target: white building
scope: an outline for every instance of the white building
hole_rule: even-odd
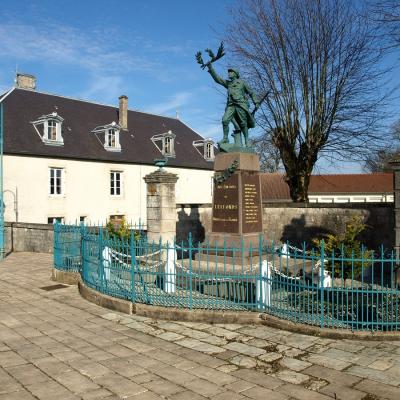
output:
[[[212,184],[214,149],[212,141],[203,138],[178,119],[136,111],[128,110],[128,100],[126,96],[119,97],[119,108],[35,91],[35,77],[19,74],[16,86],[0,96],[4,119],[3,196],[5,208],[5,221],[14,222],[51,223],[58,219],[67,222],[83,221],[92,222],[104,222],[109,219],[125,217],[129,221],[137,222],[146,218],[146,188],[143,177],[156,169],[153,160],[168,157],[167,169],[179,176],[176,188],[177,203],[191,204],[210,203],[212,198]]]

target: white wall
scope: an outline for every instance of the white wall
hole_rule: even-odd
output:
[[[4,190],[9,191],[4,194],[5,212],[5,221],[14,222],[15,216],[12,193],[17,187],[18,193],[18,218],[19,222],[47,223],[48,217],[64,217],[66,222],[75,222],[81,216],[85,216],[92,222],[103,222],[111,215],[119,214],[125,215],[128,221],[136,222],[140,219],[145,223],[146,215],[146,185],[142,177],[156,170],[154,166],[133,165],[59,159],[27,157],[5,155],[3,160],[4,166]],[[176,203],[196,204],[211,203],[211,182],[213,171],[209,171],[179,168],[166,168],[167,171],[178,174],[179,179],[176,188]],[[63,196],[55,197],[49,195],[49,167],[65,168],[65,192]],[[110,196],[110,174],[111,170],[123,172],[123,193],[121,197]]]
[[[372,202],[374,203],[378,202],[378,203],[382,202],[386,203],[387,202],[394,202],[394,196],[387,194],[382,194],[376,193],[378,194],[361,194],[355,195],[347,194],[343,194],[333,195],[335,194],[327,195],[309,195],[309,202],[312,203],[362,203],[366,202],[368,203]]]

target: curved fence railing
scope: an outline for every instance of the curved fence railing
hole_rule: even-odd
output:
[[[343,248],[330,254],[326,253],[322,242],[320,248],[309,251],[293,248],[286,244],[281,248],[260,239],[258,246],[248,248],[224,246],[216,247],[206,243],[194,244],[189,237],[186,242],[165,244],[147,242],[144,236],[131,233],[129,241],[110,237],[103,228],[55,224],[54,230],[54,260],[55,268],[66,271],[79,272],[84,283],[88,286],[105,294],[139,303],[191,309],[251,311],[264,312],[289,320],[324,327],[376,331],[400,331],[400,273],[394,252],[382,249],[378,252],[362,251],[352,253]]]

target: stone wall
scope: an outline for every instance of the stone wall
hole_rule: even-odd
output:
[[[397,159],[390,162],[394,173],[394,209],[395,217],[394,215],[395,223],[395,227],[394,225],[395,233],[395,247],[397,256],[400,256],[400,160],[398,160],[399,157],[397,155]]]
[[[283,203],[263,203],[263,220],[265,237],[276,242],[287,241],[298,246],[304,241],[308,243],[315,237],[320,237],[324,234],[332,233],[338,234],[343,232],[348,221],[355,215],[361,215],[368,226],[361,237],[361,241],[371,248],[378,248],[381,244],[386,248],[393,248],[395,239],[394,220],[394,210],[393,203],[357,203],[335,204],[305,204]],[[201,205],[177,205],[177,240],[185,240],[191,231],[195,242],[203,240],[205,235],[211,228],[211,203]]]
[[[16,223],[5,222],[5,253],[7,254],[11,252],[32,252],[53,253],[53,239],[54,237],[52,225],[44,224]]]
[[[329,233],[338,234],[343,233],[347,224],[353,216],[362,216],[367,228],[361,235],[360,240],[370,248],[379,248],[380,244],[387,248],[393,248],[395,241],[394,218],[394,210],[393,203],[357,203],[335,204],[305,204],[301,205],[292,203],[282,204],[264,204],[264,211],[263,215],[264,229],[267,238],[276,241],[288,241],[298,246],[304,241],[308,244],[312,238],[319,237]]]
[[[270,240],[279,241],[288,241],[299,246],[303,240],[308,242],[314,237],[327,233],[339,233],[344,231],[347,222],[355,215],[362,215],[368,227],[361,239],[369,248],[378,248],[382,243],[385,248],[393,248],[395,241],[394,208],[393,203],[327,204],[315,204],[271,203],[263,205],[263,217],[265,237]],[[12,251],[19,252],[25,251],[53,253],[53,226],[45,224],[11,223],[5,222],[6,255]],[[187,239],[190,231],[194,243],[203,241],[206,233],[211,230],[211,204],[190,205],[178,204],[177,209],[176,236],[178,242]]]

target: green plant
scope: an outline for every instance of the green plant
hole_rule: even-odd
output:
[[[134,239],[138,241],[140,237],[140,233],[137,231],[133,231],[132,229],[127,222],[124,216],[121,220],[121,222],[117,224],[116,222],[112,221],[108,221],[106,225],[106,229],[110,237],[125,241],[129,241],[132,233],[134,234]]]
[[[367,227],[361,216],[355,216],[346,224],[346,228],[343,234],[336,235],[332,234],[327,234],[321,239],[316,238],[312,240],[313,244],[318,247],[319,256],[323,241],[324,245],[325,258],[328,262],[325,268],[328,272],[333,272],[335,277],[342,277],[346,279],[349,277],[355,277],[360,276],[362,269],[371,265],[371,259],[374,251],[364,248],[358,238],[359,234],[363,232]]]

